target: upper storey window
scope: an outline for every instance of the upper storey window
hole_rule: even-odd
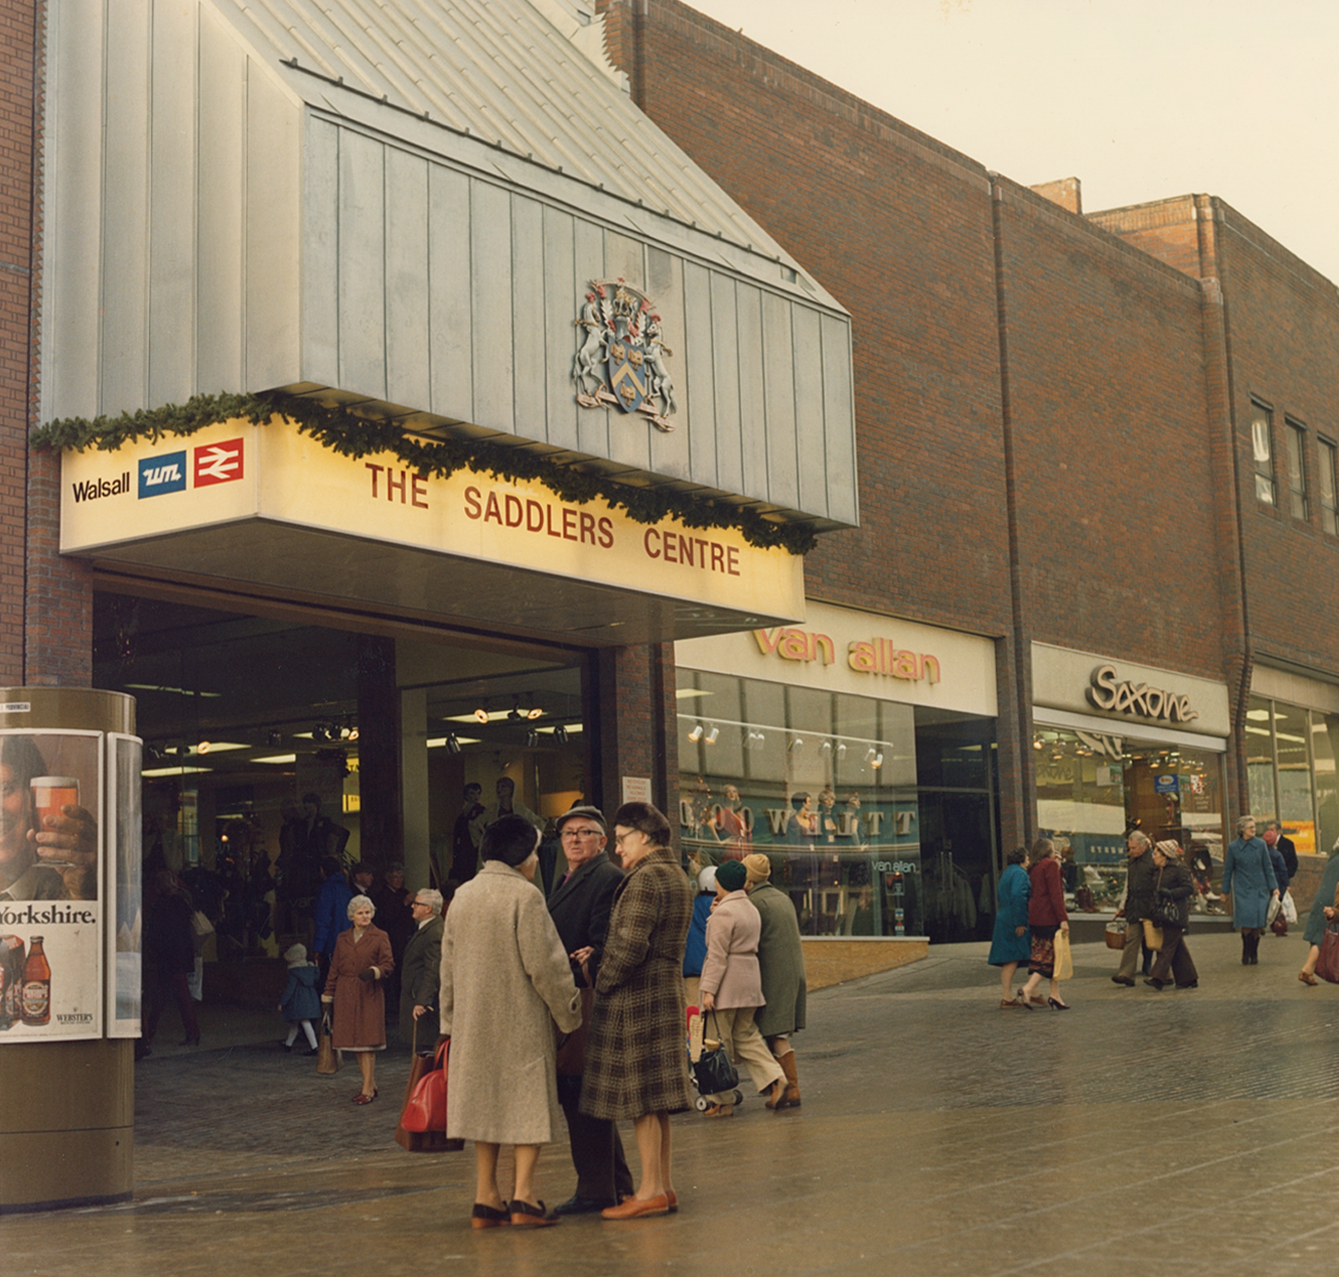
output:
[[[1256,497],[1262,502],[1272,506],[1276,504],[1277,494],[1272,436],[1272,411],[1257,401],[1251,400],[1251,423]]]
[[[1305,427],[1291,420],[1286,420],[1285,436],[1286,440],[1290,512],[1293,517],[1305,521],[1308,517],[1307,477],[1305,463]]]
[[[1339,450],[1334,443],[1321,439],[1318,441],[1319,471],[1318,469],[1322,527],[1325,532],[1334,535],[1339,535],[1339,507],[1336,502],[1336,468],[1339,461]]]

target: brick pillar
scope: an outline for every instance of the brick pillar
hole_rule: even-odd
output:
[[[652,802],[669,816],[672,828],[677,826],[678,776],[677,737],[675,714],[675,673],[673,644],[601,650],[593,659],[598,699],[598,742],[592,742],[591,752],[599,784],[591,789],[610,818],[621,802],[623,776],[651,777]]]

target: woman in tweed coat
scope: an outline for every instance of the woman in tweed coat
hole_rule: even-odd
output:
[[[615,894],[604,951],[597,979],[581,1094],[581,1112],[608,1120],[633,1118],[641,1163],[641,1180],[634,1196],[602,1212],[607,1219],[629,1219],[644,1215],[662,1215],[678,1208],[671,1177],[670,1113],[687,1110],[692,1102],[687,1071],[685,1009],[681,965],[693,904],[692,890],[676,856],[668,848],[671,827],[662,813],[648,803],[625,803],[614,816],[615,839],[626,875]]]

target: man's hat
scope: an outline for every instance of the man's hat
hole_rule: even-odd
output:
[[[589,820],[598,825],[603,833],[607,834],[607,825],[602,812],[596,807],[589,805],[579,805],[571,808],[558,817],[555,823],[555,830],[560,833],[565,823],[570,820],[579,818]]]

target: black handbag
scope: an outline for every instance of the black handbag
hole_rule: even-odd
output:
[[[699,1093],[705,1096],[723,1093],[734,1089],[738,1082],[738,1072],[722,1044],[711,1050],[704,1049],[693,1067],[694,1077]],[[715,1025],[715,1014],[713,1010],[712,1019]]]
[[[1169,926],[1182,929],[1180,902],[1176,900],[1161,895],[1161,884],[1162,872],[1160,870],[1158,880],[1158,893],[1150,913],[1150,919],[1159,927]]]

